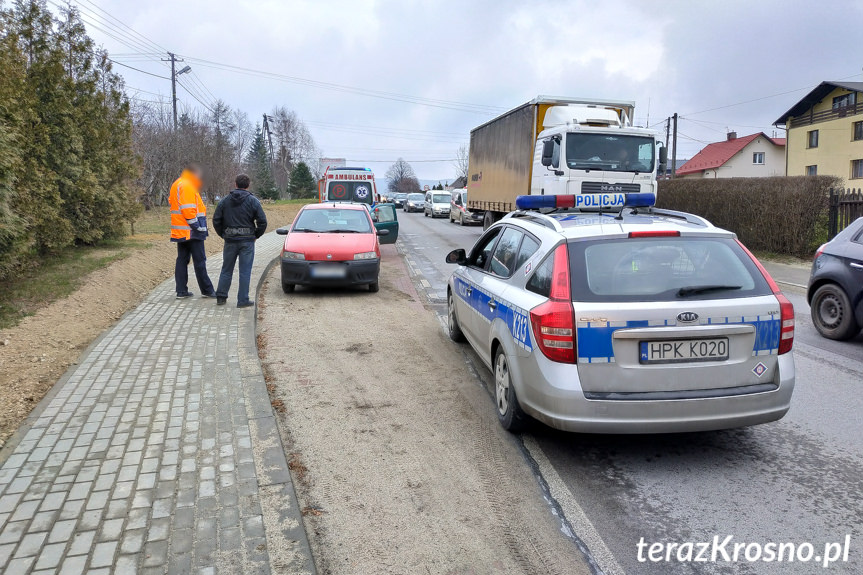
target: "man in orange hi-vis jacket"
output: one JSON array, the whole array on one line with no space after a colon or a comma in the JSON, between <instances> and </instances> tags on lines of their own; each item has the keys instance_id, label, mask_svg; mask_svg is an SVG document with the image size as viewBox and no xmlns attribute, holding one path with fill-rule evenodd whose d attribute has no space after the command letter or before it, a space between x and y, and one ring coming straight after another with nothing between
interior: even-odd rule
<instances>
[{"instance_id":1,"label":"man in orange hi-vis jacket","mask_svg":"<svg viewBox=\"0 0 863 575\"><path fill-rule=\"evenodd\" d=\"M206 254L204 242L208 236L206 214L206 207L200 195L200 189L202 182L202 169L196 164L190 163L185 166L181 176L172 184L169 196L171 212L171 241L177 243L177 257L175 267L176 292L178 299L192 297L192 293L188 291L188 266L190 259L193 261L196 278L203 297L215 297L215 291L206 269Z\"/></svg>"}]
</instances>

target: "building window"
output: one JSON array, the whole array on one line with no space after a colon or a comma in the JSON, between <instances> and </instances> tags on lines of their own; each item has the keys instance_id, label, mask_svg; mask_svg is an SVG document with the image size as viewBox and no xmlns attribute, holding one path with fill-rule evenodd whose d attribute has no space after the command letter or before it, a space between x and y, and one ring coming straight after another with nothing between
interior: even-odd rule
<instances>
[{"instance_id":1,"label":"building window","mask_svg":"<svg viewBox=\"0 0 863 575\"><path fill-rule=\"evenodd\" d=\"M806 166L806 175L810 176L814 176L817 175L817 165L809 165L811 166Z\"/></svg>"},{"instance_id":2,"label":"building window","mask_svg":"<svg viewBox=\"0 0 863 575\"><path fill-rule=\"evenodd\" d=\"M863 121L853 122L853 140L855 141L859 140L863 140Z\"/></svg>"},{"instance_id":3,"label":"building window","mask_svg":"<svg viewBox=\"0 0 863 575\"><path fill-rule=\"evenodd\" d=\"M812 130L807 132L807 148L818 148L818 142L819 130Z\"/></svg>"},{"instance_id":4,"label":"building window","mask_svg":"<svg viewBox=\"0 0 863 575\"><path fill-rule=\"evenodd\" d=\"M765 163L765 153L763 152L754 152L753 155L753 164L762 165Z\"/></svg>"},{"instance_id":5,"label":"building window","mask_svg":"<svg viewBox=\"0 0 863 575\"><path fill-rule=\"evenodd\" d=\"M863 178L863 159L856 160L852 160L851 165L851 179L858 179Z\"/></svg>"},{"instance_id":6,"label":"building window","mask_svg":"<svg viewBox=\"0 0 863 575\"><path fill-rule=\"evenodd\" d=\"M853 105L856 103L856 92L851 92L851 93L839 96L833 98L833 102L832 107L834 110L845 107Z\"/></svg>"}]
</instances>

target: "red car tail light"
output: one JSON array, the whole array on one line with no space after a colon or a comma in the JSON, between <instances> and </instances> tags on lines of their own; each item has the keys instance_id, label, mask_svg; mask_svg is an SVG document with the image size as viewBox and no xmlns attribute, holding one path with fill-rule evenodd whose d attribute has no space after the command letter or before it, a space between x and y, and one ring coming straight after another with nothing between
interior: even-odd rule
<instances>
[{"instance_id":1,"label":"red car tail light","mask_svg":"<svg viewBox=\"0 0 863 575\"><path fill-rule=\"evenodd\" d=\"M793 349L795 319L795 315L793 305L782 293L777 284L767 270L755 256L737 239L738 244L751 259L759 270L777 299L780 305L780 315L781 321L780 336L780 340L778 348L778 354L784 354L789 352Z\"/></svg>"},{"instance_id":2,"label":"red car tail light","mask_svg":"<svg viewBox=\"0 0 863 575\"><path fill-rule=\"evenodd\" d=\"M817 250L814 256L813 260L817 259L823 252L827 244L825 243L820 246Z\"/></svg>"},{"instance_id":3,"label":"red car tail light","mask_svg":"<svg viewBox=\"0 0 863 575\"><path fill-rule=\"evenodd\" d=\"M573 306L571 302L571 293L567 244L562 244L556 248L552 258L552 279L549 300L531 310L530 317L535 339L540 350L550 360L563 363L576 363L576 338Z\"/></svg>"}]
</instances>

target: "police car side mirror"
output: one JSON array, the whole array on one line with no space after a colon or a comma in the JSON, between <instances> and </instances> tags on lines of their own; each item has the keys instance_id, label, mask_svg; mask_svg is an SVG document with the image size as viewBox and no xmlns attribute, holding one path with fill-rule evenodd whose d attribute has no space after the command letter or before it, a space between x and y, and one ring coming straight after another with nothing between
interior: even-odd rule
<instances>
[{"instance_id":1,"label":"police car side mirror","mask_svg":"<svg viewBox=\"0 0 863 575\"><path fill-rule=\"evenodd\" d=\"M381 230L377 230L377 236L387 236L390 234L390 230L386 229L379 229Z\"/></svg>"},{"instance_id":2,"label":"police car side mirror","mask_svg":"<svg viewBox=\"0 0 863 575\"><path fill-rule=\"evenodd\" d=\"M276 233L279 235L287 235L289 231L287 228L280 228L276 230Z\"/></svg>"},{"instance_id":3,"label":"police car side mirror","mask_svg":"<svg viewBox=\"0 0 863 575\"><path fill-rule=\"evenodd\" d=\"M546 167L551 166L552 162L554 146L554 142L552 139L544 140L541 161L542 165Z\"/></svg>"},{"instance_id":4,"label":"police car side mirror","mask_svg":"<svg viewBox=\"0 0 863 575\"><path fill-rule=\"evenodd\" d=\"M457 249L450 252L446 257L446 263L450 264L465 265L466 263L466 251L463 249Z\"/></svg>"}]
</instances>

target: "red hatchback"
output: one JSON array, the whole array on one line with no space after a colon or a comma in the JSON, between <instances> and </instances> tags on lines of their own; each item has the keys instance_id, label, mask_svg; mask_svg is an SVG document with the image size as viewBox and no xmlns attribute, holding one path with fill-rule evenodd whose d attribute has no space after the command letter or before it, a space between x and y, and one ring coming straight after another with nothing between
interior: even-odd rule
<instances>
[{"instance_id":1,"label":"red hatchback","mask_svg":"<svg viewBox=\"0 0 863 575\"><path fill-rule=\"evenodd\" d=\"M368 209L363 204L331 203L305 205L296 217L290 229L278 229L277 233L287 235L281 256L281 277L283 290L287 293L294 291L296 285L341 287L368 285L371 292L379 291L380 250L378 236L388 235L388 230L376 231Z\"/></svg>"}]
</instances>

